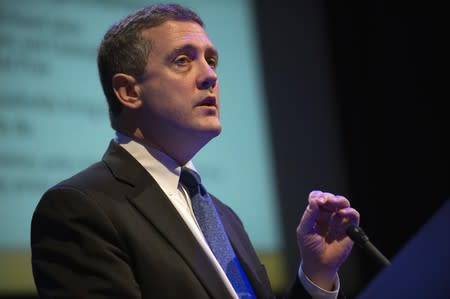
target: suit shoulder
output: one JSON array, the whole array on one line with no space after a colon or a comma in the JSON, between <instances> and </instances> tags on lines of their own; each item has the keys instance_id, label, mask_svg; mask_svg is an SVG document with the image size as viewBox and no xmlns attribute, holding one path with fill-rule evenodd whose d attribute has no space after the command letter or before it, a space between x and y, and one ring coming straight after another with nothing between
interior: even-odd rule
<instances>
[{"instance_id":1,"label":"suit shoulder","mask_svg":"<svg viewBox=\"0 0 450 299\"><path fill-rule=\"evenodd\" d=\"M70 205L69 202L77 203L81 204L80 200L92 199L98 202L102 196L92 196L107 193L114 181L114 179L104 162L100 161L93 164L85 169L47 189L42 195L36 207L36 210L46 209L45 207L57 205L59 206Z\"/></svg>"},{"instance_id":2,"label":"suit shoulder","mask_svg":"<svg viewBox=\"0 0 450 299\"><path fill-rule=\"evenodd\" d=\"M95 163L81 171L66 179L61 181L53 186L47 190L47 192L57 190L64 189L68 189L85 190L98 188L98 187L109 184L113 179L110 171L103 161L100 161Z\"/></svg>"}]
</instances>

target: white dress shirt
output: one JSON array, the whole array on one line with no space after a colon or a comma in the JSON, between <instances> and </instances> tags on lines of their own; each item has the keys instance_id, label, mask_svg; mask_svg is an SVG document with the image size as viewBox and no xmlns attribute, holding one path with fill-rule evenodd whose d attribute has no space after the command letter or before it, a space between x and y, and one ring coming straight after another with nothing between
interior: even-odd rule
<instances>
[{"instance_id":1,"label":"white dress shirt","mask_svg":"<svg viewBox=\"0 0 450 299\"><path fill-rule=\"evenodd\" d=\"M239 298L223 270L208 245L194 215L188 194L179 182L181 170L181 166L169 156L155 149L140 143L116 131L116 136L115 141L121 146L140 163L155 180L174 206L184 221L211 261L229 291L232 298L238 299ZM336 290L331 292L321 289L309 280L304 274L300 266L298 275L301 282L307 291L315 299L336 299L339 288L339 279L335 281ZM185 166L197 171L196 170L191 160Z\"/></svg>"}]
</instances>

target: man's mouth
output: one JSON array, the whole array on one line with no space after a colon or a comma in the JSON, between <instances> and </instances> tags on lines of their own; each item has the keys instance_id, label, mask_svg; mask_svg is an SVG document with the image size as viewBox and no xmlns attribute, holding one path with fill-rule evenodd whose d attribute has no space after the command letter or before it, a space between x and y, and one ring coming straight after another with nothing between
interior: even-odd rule
<instances>
[{"instance_id":1,"label":"man's mouth","mask_svg":"<svg viewBox=\"0 0 450 299\"><path fill-rule=\"evenodd\" d=\"M212 96L208 96L198 103L196 106L203 106L216 107L217 105L216 97Z\"/></svg>"}]
</instances>

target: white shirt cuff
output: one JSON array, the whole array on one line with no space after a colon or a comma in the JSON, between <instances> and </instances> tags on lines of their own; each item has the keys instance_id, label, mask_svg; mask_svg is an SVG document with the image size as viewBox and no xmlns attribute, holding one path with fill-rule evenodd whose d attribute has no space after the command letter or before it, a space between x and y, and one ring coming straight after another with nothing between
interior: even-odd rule
<instances>
[{"instance_id":1,"label":"white shirt cuff","mask_svg":"<svg viewBox=\"0 0 450 299\"><path fill-rule=\"evenodd\" d=\"M332 291L328 291L324 289L321 288L312 282L304 273L302 269L302 265L301 263L298 272L298 276L301 283L307 292L315 299L336 299L338 296L338 294L340 286L339 276L337 274L335 280L333 284L334 286L334 290Z\"/></svg>"}]
</instances>

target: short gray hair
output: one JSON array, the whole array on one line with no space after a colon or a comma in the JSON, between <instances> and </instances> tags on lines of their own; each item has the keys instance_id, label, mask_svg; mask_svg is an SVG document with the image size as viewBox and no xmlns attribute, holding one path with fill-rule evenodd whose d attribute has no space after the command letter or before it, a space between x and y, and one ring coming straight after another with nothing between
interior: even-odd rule
<instances>
[{"instance_id":1,"label":"short gray hair","mask_svg":"<svg viewBox=\"0 0 450 299\"><path fill-rule=\"evenodd\" d=\"M112 79L115 74L120 73L124 73L136 77L144 73L145 68L152 45L152 41L142 35L142 30L158 26L165 22L170 20L183 21L191 21L197 23L203 27L203 22L199 16L191 10L178 4L155 4L140 9L122 19L111 26L104 36L98 49L97 62L100 80L108 105L111 124L114 129L114 119L119 115L122 110L122 105L117 99L112 86Z\"/></svg>"}]
</instances>

